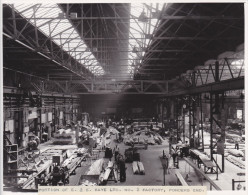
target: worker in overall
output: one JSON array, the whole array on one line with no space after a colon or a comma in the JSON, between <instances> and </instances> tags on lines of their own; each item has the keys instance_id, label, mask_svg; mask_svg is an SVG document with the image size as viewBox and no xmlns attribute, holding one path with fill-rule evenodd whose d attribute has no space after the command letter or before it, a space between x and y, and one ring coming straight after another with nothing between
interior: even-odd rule
<instances>
[{"instance_id":1,"label":"worker in overall","mask_svg":"<svg viewBox=\"0 0 248 195\"><path fill-rule=\"evenodd\" d=\"M117 163L117 159L119 154L119 149L116 144L116 147L114 149L114 158Z\"/></svg>"},{"instance_id":2,"label":"worker in overall","mask_svg":"<svg viewBox=\"0 0 248 195\"><path fill-rule=\"evenodd\" d=\"M187 140L183 145L182 143L181 155L180 153L181 157L181 158L185 156L186 158L189 154L189 145Z\"/></svg>"},{"instance_id":3,"label":"worker in overall","mask_svg":"<svg viewBox=\"0 0 248 195\"><path fill-rule=\"evenodd\" d=\"M34 138L33 136L29 142L28 142L27 146L27 150L31 152L31 151L38 150L38 146L40 142L38 137L36 135Z\"/></svg>"},{"instance_id":4,"label":"worker in overall","mask_svg":"<svg viewBox=\"0 0 248 195\"><path fill-rule=\"evenodd\" d=\"M173 146L171 150L172 154L173 162L174 167L179 168L178 165L178 158L180 150L178 146L177 145L175 149Z\"/></svg>"},{"instance_id":5,"label":"worker in overall","mask_svg":"<svg viewBox=\"0 0 248 195\"><path fill-rule=\"evenodd\" d=\"M154 130L153 129L153 124L151 122L150 127L150 131Z\"/></svg>"},{"instance_id":6,"label":"worker in overall","mask_svg":"<svg viewBox=\"0 0 248 195\"><path fill-rule=\"evenodd\" d=\"M51 175L52 177L52 186L57 186L59 181L61 180L61 178L60 167L57 165L56 164Z\"/></svg>"},{"instance_id":7,"label":"worker in overall","mask_svg":"<svg viewBox=\"0 0 248 195\"><path fill-rule=\"evenodd\" d=\"M118 133L118 141L119 143L123 141L123 138L121 133Z\"/></svg>"},{"instance_id":8,"label":"worker in overall","mask_svg":"<svg viewBox=\"0 0 248 195\"><path fill-rule=\"evenodd\" d=\"M236 138L235 143L235 149L239 150L239 142Z\"/></svg>"},{"instance_id":9,"label":"worker in overall","mask_svg":"<svg viewBox=\"0 0 248 195\"><path fill-rule=\"evenodd\" d=\"M126 180L126 170L125 161L123 157L124 156L120 156L119 161L120 175L120 182L125 182Z\"/></svg>"}]
</instances>

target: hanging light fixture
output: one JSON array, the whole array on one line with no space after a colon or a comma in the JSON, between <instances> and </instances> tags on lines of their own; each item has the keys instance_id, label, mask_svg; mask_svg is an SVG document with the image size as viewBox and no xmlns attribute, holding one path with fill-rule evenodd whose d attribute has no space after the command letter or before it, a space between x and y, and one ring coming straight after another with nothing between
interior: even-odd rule
<instances>
[{"instance_id":1,"label":"hanging light fixture","mask_svg":"<svg viewBox=\"0 0 248 195\"><path fill-rule=\"evenodd\" d=\"M138 48L135 46L134 45L132 52L133 53L137 53L138 52Z\"/></svg>"},{"instance_id":2,"label":"hanging light fixture","mask_svg":"<svg viewBox=\"0 0 248 195\"><path fill-rule=\"evenodd\" d=\"M152 18L155 19L159 19L161 12L162 11L157 10L154 12L152 12Z\"/></svg>"},{"instance_id":3,"label":"hanging light fixture","mask_svg":"<svg viewBox=\"0 0 248 195\"><path fill-rule=\"evenodd\" d=\"M138 19L138 21L146 23L148 22L148 17L147 17L145 12L143 11L145 10L143 10L140 15Z\"/></svg>"}]
</instances>

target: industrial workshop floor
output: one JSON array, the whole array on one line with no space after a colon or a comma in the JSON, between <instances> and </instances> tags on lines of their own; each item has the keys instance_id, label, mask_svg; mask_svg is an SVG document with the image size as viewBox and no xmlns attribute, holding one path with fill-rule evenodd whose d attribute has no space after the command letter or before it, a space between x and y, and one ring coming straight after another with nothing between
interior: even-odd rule
<instances>
[{"instance_id":1,"label":"industrial workshop floor","mask_svg":"<svg viewBox=\"0 0 248 195\"><path fill-rule=\"evenodd\" d=\"M163 170L159 156L162 156L163 149L168 157L169 149L168 139L165 139L162 145L149 145L147 150L139 149L140 157L145 169L145 175L134 175L132 168L132 163L126 163L127 170L126 173L126 182L120 182L108 181L106 186L156 186L160 186L164 185L163 176ZM237 176L237 173L243 172L244 174L245 170L238 167L226 160L225 161L225 173L220 173L216 181L216 174L207 174L222 190L232 190L232 179L239 180L243 180L245 176ZM179 159L179 171L184 178L188 175L188 184L193 186L194 185L198 186L201 185L207 186L208 190L210 190L210 186L208 181L202 178L199 174L195 172L193 168L188 165L183 159ZM78 185L81 175L84 174L89 167L91 162L88 160L82 164L82 167L77 167L75 176L71 174L69 186ZM50 141L45 143L39 146L41 152L49 148L49 149L53 148L54 149L58 148L63 149L72 149L76 148L76 145L53 145ZM177 178L174 173L174 168L168 170L170 173L165 175L165 186L176 185ZM114 140L116 136L112 136L111 148L118 146L120 153L124 155L124 150L130 146L123 145L124 143L117 144ZM100 152L100 157L104 157L104 152ZM170 158L170 163L169 163L172 167L172 158ZM207 144L207 134L205 138ZM218 161L222 158L218 157Z\"/></svg>"},{"instance_id":2,"label":"industrial workshop floor","mask_svg":"<svg viewBox=\"0 0 248 195\"><path fill-rule=\"evenodd\" d=\"M164 149L166 155L168 156L169 152L169 144L167 138L161 145L148 145L148 150L140 149L138 151L140 154L140 158L145 168L145 175L134 175L132 168L132 163L126 163L127 170L126 171L126 182L120 182L108 181L107 186L130 186L147 185L160 186L164 184L163 177L163 170L159 156L161 156ZM216 180L216 174L207 174L222 190L232 190L232 179L239 180L243 180L245 176L237 176L237 173L243 172L244 174L245 170L238 167L226 160L225 161L225 172L218 175L218 180ZM179 159L179 171L185 179L188 174L188 184L193 186L194 185L205 185L210 191L210 186L208 182L202 178L199 174L195 172L193 168L186 163L183 159ZM77 168L76 175L71 175L69 185L78 185L79 180L81 175L89 168L91 162L85 162L82 167ZM77 147L74 145L54 145L50 142L48 142L40 145L40 150L42 151L48 148L72 149ZM173 173L173 169L169 169L170 174L165 174L165 185L176 185L177 178ZM110 147L114 150L114 147L118 146L120 153L124 155L125 149L130 148L123 143L116 143L114 140L116 136L111 136L111 143ZM210 137L209 137L208 133L204 132L205 144L209 144ZM104 152L100 153L100 157L104 157ZM220 161L222 157L218 156L218 161ZM210 152L207 149L206 152ZM172 162L168 163L172 165ZM169 160L172 161L172 158Z\"/></svg>"},{"instance_id":3,"label":"industrial workshop floor","mask_svg":"<svg viewBox=\"0 0 248 195\"><path fill-rule=\"evenodd\" d=\"M133 186L142 185L146 186L147 185L154 185L159 186L163 185L163 170L159 156L162 155L162 151L165 150L168 154L168 141L164 141L162 145L148 146L148 150L140 149L138 151L140 154L140 158L145 168L146 174L144 175L134 175L132 169L132 163L126 163L127 170L126 173L127 177L126 182L119 182L115 183L114 181L108 181L107 185L109 186L116 185L114 186L128 185ZM69 185L77 185L81 176L90 166L90 162L85 162L82 166L76 169L76 175L70 175L70 181ZM50 141L39 146L41 152L49 148L72 149L77 147L74 145L53 145ZM125 155L124 154L125 149L130 148L123 143L118 144L114 141L115 135L110 138L112 139L110 147L113 149L117 145L121 154ZM176 178L171 179L169 176L170 180L166 179L166 185L171 185L175 184ZM104 152L100 153L100 157L104 157Z\"/></svg>"},{"instance_id":4,"label":"industrial workshop floor","mask_svg":"<svg viewBox=\"0 0 248 195\"><path fill-rule=\"evenodd\" d=\"M153 186L163 185L163 170L159 156L161 156L163 149L168 157L169 152L169 148L168 139L166 139L162 145L158 145L150 146L149 144L148 150L141 149L137 151L140 153L140 158L145 168L145 175L134 175L132 169L132 163L126 163L127 170L126 173L127 177L126 182L117 182L119 183L112 182L108 182L107 185L114 186L122 186L128 185L132 186L143 185L155 185ZM245 173L245 170L238 167L231 163L225 159L225 173L218 173L218 181L216 175L217 174L207 174L222 190L232 190L232 179L239 180L244 180L244 176L238 176L237 173ZM210 183L206 180L198 173L187 163L183 159L179 159L179 171L185 179L188 174L188 184L193 186L195 185L197 186L202 185L207 186L208 190L210 190ZM165 185L176 185L177 179L172 168L169 170L170 174L165 174ZM121 153L124 154L125 149L129 147L122 143L117 145L118 146ZM204 136L206 140L205 143L209 142L207 132ZM116 145L116 144L113 140L111 146L113 149ZM216 157L220 164L221 156ZM172 157L169 164L172 166Z\"/></svg>"}]
</instances>

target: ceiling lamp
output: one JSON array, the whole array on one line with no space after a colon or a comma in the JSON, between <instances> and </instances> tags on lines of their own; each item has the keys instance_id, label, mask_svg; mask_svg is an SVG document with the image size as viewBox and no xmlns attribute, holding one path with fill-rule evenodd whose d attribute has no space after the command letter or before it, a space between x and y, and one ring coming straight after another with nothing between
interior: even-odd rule
<instances>
[{"instance_id":1,"label":"ceiling lamp","mask_svg":"<svg viewBox=\"0 0 248 195\"><path fill-rule=\"evenodd\" d=\"M134 45L132 52L133 53L137 53L138 52L138 48L135 46Z\"/></svg>"},{"instance_id":2,"label":"ceiling lamp","mask_svg":"<svg viewBox=\"0 0 248 195\"><path fill-rule=\"evenodd\" d=\"M45 45L42 49L43 49L43 52L47 53L51 53L50 52L49 48Z\"/></svg>"},{"instance_id":3,"label":"ceiling lamp","mask_svg":"<svg viewBox=\"0 0 248 195\"><path fill-rule=\"evenodd\" d=\"M148 22L148 16L147 18L145 11L144 13L144 9L143 11L140 15L138 19L138 21L146 23Z\"/></svg>"},{"instance_id":4,"label":"ceiling lamp","mask_svg":"<svg viewBox=\"0 0 248 195\"><path fill-rule=\"evenodd\" d=\"M161 11L157 10L155 11L157 12L152 12L152 18L155 19L159 19Z\"/></svg>"}]
</instances>

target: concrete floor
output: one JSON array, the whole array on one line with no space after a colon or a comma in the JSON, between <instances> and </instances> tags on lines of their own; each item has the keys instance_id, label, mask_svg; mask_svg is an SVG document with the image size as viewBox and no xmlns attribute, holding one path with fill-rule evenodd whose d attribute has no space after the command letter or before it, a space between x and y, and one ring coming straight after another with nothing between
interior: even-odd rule
<instances>
[{"instance_id":1,"label":"concrete floor","mask_svg":"<svg viewBox=\"0 0 248 195\"><path fill-rule=\"evenodd\" d=\"M164 150L168 157L169 149L168 139L165 139L162 145L158 145L148 146L148 150L140 149L138 151L140 154L140 160L142 161L145 168L145 175L134 175L132 169L132 163L126 163L127 170L126 173L126 182L119 182L108 181L107 186L137 186L141 185L146 186L160 186L164 185L163 177L163 170L159 156L161 156ZM246 171L238 167L226 160L225 161L225 173L220 173L217 181L216 178L216 174L207 174L222 190L232 190L232 179L239 180L243 180L245 176L237 176L237 173L244 172ZM187 164L184 160L180 159L179 162L179 171L184 178L188 173L189 177L188 185L197 185L195 186L203 185L207 186L209 191L209 183L196 173L194 169ZM89 160L82 164L82 167L76 168L76 175L72 175L70 178L70 186L77 185L82 174L84 174L89 167L91 163ZM50 142L39 145L41 152L48 148L73 149L77 147L74 145L54 145ZM171 166L170 173L165 175L165 185L177 185L177 180ZM129 148L129 146L124 145L124 143L117 144L114 140L116 138L113 134L111 137L111 142L110 147L113 148L117 145L121 154L125 155L124 154L125 149ZM104 152L100 152L100 157L104 157ZM205 140L208 140L208 135L206 134ZM172 161L172 158L169 160ZM204 142L207 143L207 141Z\"/></svg>"},{"instance_id":2,"label":"concrete floor","mask_svg":"<svg viewBox=\"0 0 248 195\"><path fill-rule=\"evenodd\" d=\"M144 185L159 186L163 185L163 170L159 156L161 156L163 149L168 157L169 152L169 148L168 139L167 139L160 145L149 146L147 151L142 149L138 150L140 154L140 158L144 165L146 174L144 175L134 175L132 169L132 163L126 163L127 171L126 170L127 178L126 182L117 182L119 183L112 182L108 182L107 185L120 186L127 186ZM216 174L207 174L222 190L232 190L232 179L239 180L245 180L245 176L237 176L237 173L245 173L245 170L238 167L225 159L225 172L218 175L218 180L216 180ZM198 186L201 185L207 186L208 190L210 190L210 185L208 181L203 179L194 169L187 164L184 160L180 159L179 162L179 172L185 177L187 173L189 176L189 180L188 184L193 186L194 185ZM165 185L176 185L177 180L174 174L172 169L170 173L165 175ZM125 149L129 147L122 143L118 145L121 153L124 154ZM205 141L206 145L209 141L210 137L208 133L204 133ZM220 163L221 157L219 154L217 158L218 163ZM113 141L111 145L112 148L116 146L116 143ZM172 162L168 163L172 165ZM241 184L244 186L246 184ZM172 158L169 160L172 161ZM207 153L210 151L206 151Z\"/></svg>"}]
</instances>

